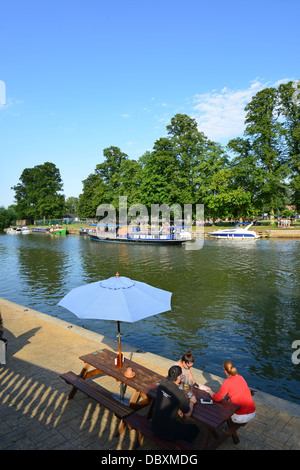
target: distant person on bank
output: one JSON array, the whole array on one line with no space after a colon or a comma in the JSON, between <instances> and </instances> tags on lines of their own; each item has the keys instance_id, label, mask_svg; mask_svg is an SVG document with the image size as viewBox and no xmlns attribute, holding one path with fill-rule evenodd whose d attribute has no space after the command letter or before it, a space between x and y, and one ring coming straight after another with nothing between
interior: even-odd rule
<instances>
[{"instance_id":1,"label":"distant person on bank","mask_svg":"<svg viewBox=\"0 0 300 470\"><path fill-rule=\"evenodd\" d=\"M180 367L175 365L170 368L168 372L168 376L162 380L158 387L153 413L152 418L152 431L159 437L166 440L170 440L183 439L191 443L195 439L199 431L197 425L189 422L180 422L179 416L187 418L191 416L194 406L197 401L196 397L193 395L188 399L183 391L178 386L181 380L182 372Z\"/></svg>"},{"instance_id":2,"label":"distant person on bank","mask_svg":"<svg viewBox=\"0 0 300 470\"><path fill-rule=\"evenodd\" d=\"M222 400L227 395L230 400L235 404L240 405L240 409L231 417L232 421L236 423L246 423L255 417L255 405L249 388L244 378L238 374L237 370L232 361L227 360L223 364L224 372L227 378L225 380L217 393L210 393L213 400L217 402Z\"/></svg>"}]
</instances>

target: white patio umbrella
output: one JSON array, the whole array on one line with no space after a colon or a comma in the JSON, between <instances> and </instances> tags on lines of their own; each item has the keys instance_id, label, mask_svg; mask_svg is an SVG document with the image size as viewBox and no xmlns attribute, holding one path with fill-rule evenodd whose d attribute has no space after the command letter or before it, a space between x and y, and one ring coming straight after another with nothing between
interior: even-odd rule
<instances>
[{"instance_id":1,"label":"white patio umbrella","mask_svg":"<svg viewBox=\"0 0 300 470\"><path fill-rule=\"evenodd\" d=\"M118 329L119 351L117 365L121 367L122 363L120 321L133 322L167 311L171 309L171 297L172 293L126 277L117 275L104 280L91 283L73 289L57 304L70 311L80 318L114 320L118 322Z\"/></svg>"}]
</instances>

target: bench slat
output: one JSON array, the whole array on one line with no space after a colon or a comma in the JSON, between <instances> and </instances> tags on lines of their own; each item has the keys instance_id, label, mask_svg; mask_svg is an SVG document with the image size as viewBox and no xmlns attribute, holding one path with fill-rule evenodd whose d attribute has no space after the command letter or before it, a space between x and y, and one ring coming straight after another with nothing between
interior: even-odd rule
<instances>
[{"instance_id":1,"label":"bench slat","mask_svg":"<svg viewBox=\"0 0 300 470\"><path fill-rule=\"evenodd\" d=\"M138 433L139 439L137 442L137 446L141 441L142 436L145 436L160 446L166 449L171 450L197 450L193 445L182 439L178 439L173 441L164 440L160 438L154 434L151 428L151 422L141 415L134 413L124 418L124 423L128 425L129 428L134 428Z\"/></svg>"},{"instance_id":2,"label":"bench slat","mask_svg":"<svg viewBox=\"0 0 300 470\"><path fill-rule=\"evenodd\" d=\"M100 390L94 385L88 382L80 377L71 371L60 375L66 382L72 385L87 395L91 398L100 403L111 411L115 413L119 418L122 418L134 412L134 410L121 403L112 397L106 394Z\"/></svg>"}]
</instances>

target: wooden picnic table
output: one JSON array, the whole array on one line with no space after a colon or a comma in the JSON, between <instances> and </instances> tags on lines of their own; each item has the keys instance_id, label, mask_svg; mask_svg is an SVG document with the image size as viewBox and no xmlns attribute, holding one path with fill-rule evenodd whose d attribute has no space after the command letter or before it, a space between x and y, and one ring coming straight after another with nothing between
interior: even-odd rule
<instances>
[{"instance_id":1,"label":"wooden picnic table","mask_svg":"<svg viewBox=\"0 0 300 470\"><path fill-rule=\"evenodd\" d=\"M238 444L237 430L239 426L234 426L231 420L231 416L241 407L227 400L223 400L219 402L213 402L213 404L201 404L201 398L207 399L212 397L206 392L198 389L192 388L192 392L197 398L197 402L194 406L192 418L198 421L206 426L206 433L203 445L203 449L216 449L229 435L233 435L234 442ZM219 434L220 427L226 423L228 430ZM209 444L211 437L214 438L213 444Z\"/></svg>"},{"instance_id":2,"label":"wooden picnic table","mask_svg":"<svg viewBox=\"0 0 300 470\"><path fill-rule=\"evenodd\" d=\"M117 354L107 349L103 349L81 356L80 358L85 364L79 375L85 379L103 374L110 376L121 383L130 387L134 390L129 402L129 406L138 406L139 408L148 404L156 397L157 386L161 381L163 376L129 359L125 358L121 368L115 365L115 359L117 358ZM128 368L130 366L135 374L134 378L128 378L124 375ZM75 394L76 388L74 387L70 394L70 399Z\"/></svg>"},{"instance_id":3,"label":"wooden picnic table","mask_svg":"<svg viewBox=\"0 0 300 470\"><path fill-rule=\"evenodd\" d=\"M128 405L136 410L149 404L150 406L146 418L150 420L158 386L161 381L163 376L129 359L125 358L121 368L115 365L115 360L118 355L112 351L106 349L102 349L79 357L85 363L79 375L83 380L103 374L110 376L121 383L133 388L133 392ZM210 398L207 392L192 387L192 393L197 397L197 402L194 406L193 412L191 417L206 426L206 432L202 449L212 449L218 447L230 434L238 442L236 431L239 426L232 425L231 417L239 408L239 406L227 400L223 400L212 404L201 404L201 398ZM136 375L131 378L127 378L124 374L127 370L130 366ZM220 427L226 422L228 426L228 430L219 434ZM75 384L69 394L69 398L73 398L77 388ZM210 444L211 437L215 440ZM134 415L130 415L131 422Z\"/></svg>"}]
</instances>

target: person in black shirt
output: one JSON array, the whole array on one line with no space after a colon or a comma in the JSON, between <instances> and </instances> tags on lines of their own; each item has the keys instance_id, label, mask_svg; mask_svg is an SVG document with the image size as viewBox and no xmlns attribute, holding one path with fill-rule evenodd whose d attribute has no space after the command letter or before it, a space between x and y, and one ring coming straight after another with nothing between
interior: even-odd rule
<instances>
[{"instance_id":1,"label":"person in black shirt","mask_svg":"<svg viewBox=\"0 0 300 470\"><path fill-rule=\"evenodd\" d=\"M153 413L152 418L152 431L159 437L166 440L175 440L181 438L191 443L196 437L199 431L197 425L192 423L183 423L178 420L178 416L183 416L187 417L191 416L196 399L193 394L189 401L183 391L178 388L181 379L182 371L180 367L176 365L170 368L168 372L168 376L162 380L158 387Z\"/></svg>"}]
</instances>

